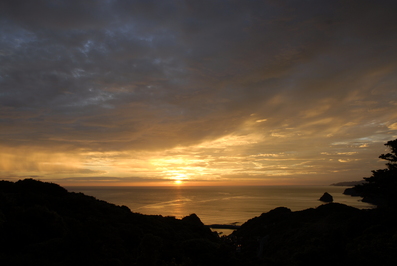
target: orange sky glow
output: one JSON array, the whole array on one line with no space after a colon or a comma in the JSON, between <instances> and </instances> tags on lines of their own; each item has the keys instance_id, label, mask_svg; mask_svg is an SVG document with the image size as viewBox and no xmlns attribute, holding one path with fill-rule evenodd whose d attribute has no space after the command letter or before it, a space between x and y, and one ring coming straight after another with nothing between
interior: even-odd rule
<instances>
[{"instance_id":1,"label":"orange sky glow","mask_svg":"<svg viewBox=\"0 0 397 266\"><path fill-rule=\"evenodd\" d=\"M87 4L83 1L25 1L20 2L5 1L0 7L0 179L13 181L31 178L73 186L101 185L124 186L253 185L326 185L337 182L358 180L371 175L371 170L383 168L385 163L377 157L385 151L384 143L397 138L397 48L397 4L392 1L229 1L158 1L156 5L149 1L98 1Z\"/></svg>"}]
</instances>

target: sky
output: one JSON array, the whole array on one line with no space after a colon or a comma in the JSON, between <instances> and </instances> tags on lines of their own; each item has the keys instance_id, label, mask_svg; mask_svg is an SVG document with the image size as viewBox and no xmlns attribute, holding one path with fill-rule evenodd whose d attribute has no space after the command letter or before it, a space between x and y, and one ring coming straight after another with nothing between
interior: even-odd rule
<instances>
[{"instance_id":1,"label":"sky","mask_svg":"<svg viewBox=\"0 0 397 266\"><path fill-rule=\"evenodd\" d=\"M377 157L387 151L384 143L397 137L397 1L377 0L276 0L202 0L198 1L168 0L123 1L119 0L2 0L0 4L0 179L13 181L30 178L67 185L326 185L337 182L358 180L371 175L371 170L384 168L385 162Z\"/></svg>"}]
</instances>

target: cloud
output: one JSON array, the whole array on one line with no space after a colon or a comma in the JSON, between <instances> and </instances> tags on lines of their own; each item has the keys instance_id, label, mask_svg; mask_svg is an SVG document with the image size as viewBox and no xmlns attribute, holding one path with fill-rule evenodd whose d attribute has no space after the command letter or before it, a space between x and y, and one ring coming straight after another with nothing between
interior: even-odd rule
<instances>
[{"instance_id":1,"label":"cloud","mask_svg":"<svg viewBox=\"0 0 397 266\"><path fill-rule=\"evenodd\" d=\"M387 127L391 130L397 130L397 123L394 123L390 125Z\"/></svg>"},{"instance_id":2,"label":"cloud","mask_svg":"<svg viewBox=\"0 0 397 266\"><path fill-rule=\"evenodd\" d=\"M41 171L61 173L54 162L71 161L70 171L77 175L80 170L86 175L131 176L131 172L147 177L163 173L163 169L155 170L145 162L182 150L190 156L200 156L195 163L208 165L195 168L203 176L234 175L222 172L228 167L241 171L229 163L233 158L244 161L259 154L277 154L280 158L289 154L311 160L327 148L329 153L355 153L356 144L372 151L368 156L377 156L371 143L385 142L395 135L397 117L395 95L397 59L395 30L397 5L394 1L309 1L302 3L291 1L91 1L16 1L1 1L0 10L0 100L1 146L8 150L3 153L2 168L4 172ZM87 161L106 157L113 162L86 166ZM254 165L247 162L241 170L249 173ZM337 151L332 143L347 143ZM295 172L294 164L282 165ZM345 162L355 168L356 161ZM170 163L185 173L189 171ZM97 154L86 159L89 152Z\"/></svg>"}]
</instances>

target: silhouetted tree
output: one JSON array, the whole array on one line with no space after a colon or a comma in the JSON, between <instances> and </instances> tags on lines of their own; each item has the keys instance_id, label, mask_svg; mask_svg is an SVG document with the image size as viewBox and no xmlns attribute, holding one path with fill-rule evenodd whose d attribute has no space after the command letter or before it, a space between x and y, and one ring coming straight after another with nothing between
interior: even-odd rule
<instances>
[{"instance_id":1,"label":"silhouetted tree","mask_svg":"<svg viewBox=\"0 0 397 266\"><path fill-rule=\"evenodd\" d=\"M386 164L387 168L383 169L373 170L371 177L367 177L363 178L368 182L355 186L354 188L359 194L359 195L363 197L363 201L373 203L379 206L384 207L397 207L397 194L396 196L397 188L397 139L395 140L389 141L384 145L391 149L391 153L382 154L378 157L388 161Z\"/></svg>"}]
</instances>

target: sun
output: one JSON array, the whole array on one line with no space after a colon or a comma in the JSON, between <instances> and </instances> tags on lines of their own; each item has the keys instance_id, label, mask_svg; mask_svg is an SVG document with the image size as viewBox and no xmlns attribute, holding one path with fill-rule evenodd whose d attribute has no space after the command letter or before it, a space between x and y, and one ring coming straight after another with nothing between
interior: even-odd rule
<instances>
[{"instance_id":1,"label":"sun","mask_svg":"<svg viewBox=\"0 0 397 266\"><path fill-rule=\"evenodd\" d=\"M178 185L182 184L182 180L174 180L174 182L177 186Z\"/></svg>"},{"instance_id":2,"label":"sun","mask_svg":"<svg viewBox=\"0 0 397 266\"><path fill-rule=\"evenodd\" d=\"M181 185L185 182L182 182L188 179L188 178L186 174L184 173L176 173L178 174L173 173L174 175L172 179L175 185Z\"/></svg>"}]
</instances>

